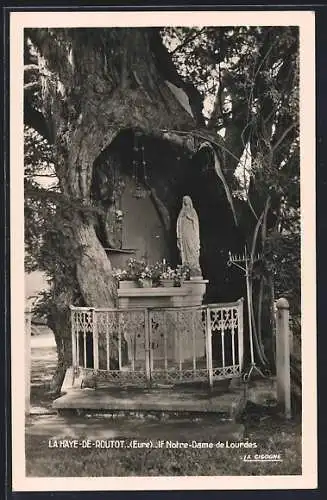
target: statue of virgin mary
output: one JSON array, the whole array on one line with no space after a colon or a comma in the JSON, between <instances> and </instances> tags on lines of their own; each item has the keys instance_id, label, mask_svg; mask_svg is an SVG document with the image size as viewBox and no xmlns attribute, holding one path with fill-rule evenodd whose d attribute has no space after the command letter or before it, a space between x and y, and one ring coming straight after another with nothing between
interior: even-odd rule
<instances>
[{"instance_id":1,"label":"statue of virgin mary","mask_svg":"<svg viewBox=\"0 0 327 500\"><path fill-rule=\"evenodd\" d=\"M177 220L177 245L181 255L182 265L186 264L190 267L191 277L202 277L199 261L200 253L200 245L199 222L198 216L193 206L192 199L188 196L183 196L183 204Z\"/></svg>"}]
</instances>

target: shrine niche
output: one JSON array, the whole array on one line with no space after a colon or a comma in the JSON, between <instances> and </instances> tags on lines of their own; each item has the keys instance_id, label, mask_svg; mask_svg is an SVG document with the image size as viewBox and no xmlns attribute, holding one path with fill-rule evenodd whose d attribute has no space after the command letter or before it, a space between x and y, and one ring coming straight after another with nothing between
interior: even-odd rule
<instances>
[{"instance_id":1,"label":"shrine niche","mask_svg":"<svg viewBox=\"0 0 327 500\"><path fill-rule=\"evenodd\" d=\"M88 373L115 383L144 385L165 382L209 380L210 385L215 377L222 378L238 376L242 361L243 328L242 324L243 306L241 301L222 304L208 303L208 291L212 287L211 276L214 275L214 287L219 287L222 294L224 283L220 276L212 274L212 270L226 265L222 255L217 256L234 226L233 216L227 202L221 211L225 194L201 153L192 157L167 141L145 136L138 137L137 142L131 130L119 135L110 152L99 159L99 165L95 170L94 189L101 189L100 210L98 216L98 236L106 250L114 272L119 268L125 268L131 258L135 260L142 259L150 266L165 260L175 269L179 265L187 265L190 271L188 278L181 280L178 285L149 284L140 286L130 281L117 283L116 304L115 309L72 309L76 342L76 358L84 368L81 373ZM222 233L216 223L216 218L229 222ZM221 320L218 324L215 319L221 310ZM230 332L225 336L225 320ZM226 248L233 248L228 241ZM215 259L209 262L207 257Z\"/></svg>"},{"instance_id":2,"label":"shrine niche","mask_svg":"<svg viewBox=\"0 0 327 500\"><path fill-rule=\"evenodd\" d=\"M97 160L94 170L93 187L94 198L99 206L98 215L97 234L108 255L113 267L122 267L131 256L139 259L143 258L150 262L155 262L164 258L170 259L172 245L171 220L174 216L177 191L175 178L171 187L166 178L167 172L163 172L161 164L162 158L158 157L156 166L153 157L145 158L149 151L149 145L144 146L145 142L150 143L146 137L139 138L133 131L125 131L120 134L108 150L104 151ZM171 158L172 172L176 165L176 158L172 157L173 151L168 148ZM164 150L170 144L166 141L161 146Z\"/></svg>"},{"instance_id":3,"label":"shrine niche","mask_svg":"<svg viewBox=\"0 0 327 500\"><path fill-rule=\"evenodd\" d=\"M233 300L238 291L243 289L243 283L238 274L227 268L228 250L237 251L244 246L244 236L237 225L227 198L223 183L215 170L212 151L206 147L198 148L195 144L188 149L182 144L130 130L125 130L118 135L109 148L98 158L94 173L94 188L100 196L96 196L105 215L98 214L98 236L104 247L113 267L124 267L129 257L146 258L151 264L164 258L174 266L182 261L176 242L176 229L178 215L181 209L183 197L189 196L201 222L200 229L201 248L200 263L201 272L209 281L204 298L205 301ZM238 214L247 212L239 200L234 200L235 209Z\"/></svg>"}]
</instances>

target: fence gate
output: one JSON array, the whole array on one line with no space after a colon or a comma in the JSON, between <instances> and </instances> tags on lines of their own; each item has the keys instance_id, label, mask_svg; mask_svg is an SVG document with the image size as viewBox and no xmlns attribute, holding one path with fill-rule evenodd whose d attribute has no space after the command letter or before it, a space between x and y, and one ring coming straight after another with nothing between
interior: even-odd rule
<instances>
[{"instance_id":1,"label":"fence gate","mask_svg":"<svg viewBox=\"0 0 327 500\"><path fill-rule=\"evenodd\" d=\"M153 386L163 384L172 384L196 381L207 381L211 386L214 380L237 377L241 375L243 354L243 298L236 302L227 304L213 304L202 306L170 308L100 309L71 307L72 339L72 357L74 372L92 375L96 380L121 385Z\"/></svg>"}]
</instances>

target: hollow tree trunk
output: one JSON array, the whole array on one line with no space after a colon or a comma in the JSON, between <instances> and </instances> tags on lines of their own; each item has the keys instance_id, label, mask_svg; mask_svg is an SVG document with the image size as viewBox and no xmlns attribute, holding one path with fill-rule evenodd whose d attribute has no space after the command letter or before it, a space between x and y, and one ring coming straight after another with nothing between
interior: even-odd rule
<instances>
[{"instance_id":1,"label":"hollow tree trunk","mask_svg":"<svg viewBox=\"0 0 327 500\"><path fill-rule=\"evenodd\" d=\"M72 229L73 246L76 250L74 256L76 263L76 276L79 289L83 298L84 303L93 307L114 307L116 304L116 289L111 270L111 265L103 247L97 237L94 224L94 218L85 215L73 214L73 231ZM52 392L59 392L62 385L67 368L72 365L71 326L69 306L74 302L73 296L69 293L64 296L61 293L57 298L56 303L57 307L51 316L51 327L54 332L57 349L57 367L51 385Z\"/></svg>"},{"instance_id":2,"label":"hollow tree trunk","mask_svg":"<svg viewBox=\"0 0 327 500\"><path fill-rule=\"evenodd\" d=\"M91 221L81 222L74 228L75 241L79 246L80 250L77 255L76 264L77 278L82 295L87 305L95 307L114 307L116 302L116 288L112 274L112 267L107 255L96 234L94 225Z\"/></svg>"},{"instance_id":3,"label":"hollow tree trunk","mask_svg":"<svg viewBox=\"0 0 327 500\"><path fill-rule=\"evenodd\" d=\"M77 243L77 250L75 255L76 263L76 276L81 293L86 304L95 307L111 307L115 306L116 289L112 276L110 262L101 244L96 235L92 219L90 220L81 220L76 215L74 220L75 224L73 234L74 238L75 248ZM74 303L74 298L70 290L58 291L58 285L55 279L54 288L54 305L48 319L49 327L53 330L55 338L57 350L57 366L51 384L51 390L55 393L59 392L67 369L72 363L71 330L70 311L69 306Z\"/></svg>"}]
</instances>

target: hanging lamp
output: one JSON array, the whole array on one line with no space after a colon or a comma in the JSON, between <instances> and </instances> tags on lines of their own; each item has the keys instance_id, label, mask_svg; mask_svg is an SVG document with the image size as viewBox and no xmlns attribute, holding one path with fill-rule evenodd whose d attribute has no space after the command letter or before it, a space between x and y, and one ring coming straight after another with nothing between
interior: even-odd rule
<instances>
[{"instance_id":1,"label":"hanging lamp","mask_svg":"<svg viewBox=\"0 0 327 500\"><path fill-rule=\"evenodd\" d=\"M132 172L134 184L132 193L135 198L139 199L143 199L149 194L149 190L146 188L147 178L148 180L147 171L147 166L144 155L144 147L143 143L139 149L139 147L136 139L137 135L136 133L134 136L133 151ZM139 159L139 151L141 151L141 159Z\"/></svg>"}]
</instances>

